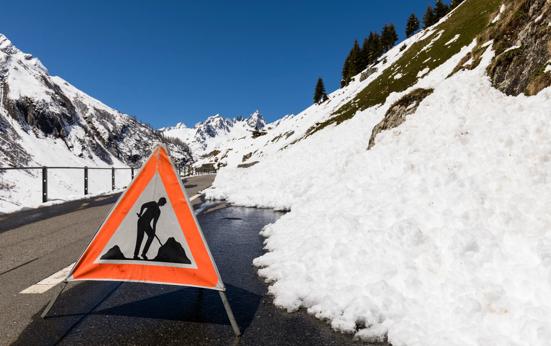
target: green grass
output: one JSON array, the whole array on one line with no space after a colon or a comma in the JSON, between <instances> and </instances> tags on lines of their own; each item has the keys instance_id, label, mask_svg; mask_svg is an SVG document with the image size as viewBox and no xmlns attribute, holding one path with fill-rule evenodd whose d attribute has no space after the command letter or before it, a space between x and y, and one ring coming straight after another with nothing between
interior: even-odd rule
<instances>
[{"instance_id":1,"label":"green grass","mask_svg":"<svg viewBox=\"0 0 551 346\"><path fill-rule=\"evenodd\" d=\"M502 0L466 0L450 17L450 18L433 29L433 34L421 41L414 43L393 65L389 67L376 79L360 92L349 102L345 104L335 112L333 117L309 129L306 135L310 135L332 124L338 124L353 117L357 112L384 102L390 93L403 91L415 84L418 79L417 74L425 68L432 70L440 65L459 52L461 48L469 44L488 26L493 14L497 11ZM423 50L442 30L442 35L434 42L430 48ZM460 35L456 41L448 45L444 45L458 34ZM392 78L395 73L401 73L402 77L398 79Z\"/></svg>"}]
</instances>

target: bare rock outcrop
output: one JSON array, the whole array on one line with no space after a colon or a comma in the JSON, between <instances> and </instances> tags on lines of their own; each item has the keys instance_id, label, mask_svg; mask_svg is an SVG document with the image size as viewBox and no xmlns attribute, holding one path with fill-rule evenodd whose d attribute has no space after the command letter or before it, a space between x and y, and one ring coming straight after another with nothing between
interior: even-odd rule
<instances>
[{"instance_id":1,"label":"bare rock outcrop","mask_svg":"<svg viewBox=\"0 0 551 346\"><path fill-rule=\"evenodd\" d=\"M497 21L490 37L494 42L494 47L496 55L488 69L488 73L495 87L509 95L517 95L521 93L532 96L551 84L551 72L545 72L546 67L549 63L551 52L551 2L544 0L516 0L506 2L507 9L500 14L503 18Z\"/></svg>"},{"instance_id":2,"label":"bare rock outcrop","mask_svg":"<svg viewBox=\"0 0 551 346\"><path fill-rule=\"evenodd\" d=\"M396 102L391 106L389 108L382 121L375 126L372 131L368 146L368 150L374 146L376 137L380 132L398 127L400 125L405 121L407 116L414 113L421 102L424 99L432 93L434 89L426 89L418 88L409 93Z\"/></svg>"}]
</instances>

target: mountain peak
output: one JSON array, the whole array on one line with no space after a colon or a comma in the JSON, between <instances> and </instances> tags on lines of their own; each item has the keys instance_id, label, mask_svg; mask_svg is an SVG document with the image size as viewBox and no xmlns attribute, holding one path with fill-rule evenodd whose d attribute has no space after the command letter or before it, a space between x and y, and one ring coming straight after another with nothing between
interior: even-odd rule
<instances>
[{"instance_id":1,"label":"mountain peak","mask_svg":"<svg viewBox=\"0 0 551 346\"><path fill-rule=\"evenodd\" d=\"M265 127L266 123L264 119L259 110L257 110L251 114L247 119L246 121L248 125L256 130L259 130Z\"/></svg>"},{"instance_id":2,"label":"mountain peak","mask_svg":"<svg viewBox=\"0 0 551 346\"><path fill-rule=\"evenodd\" d=\"M4 35L0 33L0 49L3 53L11 55L20 52L20 50L16 48L10 40Z\"/></svg>"},{"instance_id":3,"label":"mountain peak","mask_svg":"<svg viewBox=\"0 0 551 346\"><path fill-rule=\"evenodd\" d=\"M210 116L202 122L196 123L195 128L197 129L196 136L202 140L208 137L215 137L222 133L228 133L233 125L233 121L225 118L221 114L216 114Z\"/></svg>"},{"instance_id":4,"label":"mountain peak","mask_svg":"<svg viewBox=\"0 0 551 346\"><path fill-rule=\"evenodd\" d=\"M15 57L15 61L19 60L25 65L32 67L37 68L39 73L48 73L47 68L43 65L39 59L30 54L23 52L16 47L5 35L0 33L0 62L6 61L4 54L11 57Z\"/></svg>"},{"instance_id":5,"label":"mountain peak","mask_svg":"<svg viewBox=\"0 0 551 346\"><path fill-rule=\"evenodd\" d=\"M196 128L200 128L206 125L213 124L217 124L231 122L231 120L227 119L217 112L216 114L208 116L206 119L200 122L196 123L194 127Z\"/></svg>"}]
</instances>

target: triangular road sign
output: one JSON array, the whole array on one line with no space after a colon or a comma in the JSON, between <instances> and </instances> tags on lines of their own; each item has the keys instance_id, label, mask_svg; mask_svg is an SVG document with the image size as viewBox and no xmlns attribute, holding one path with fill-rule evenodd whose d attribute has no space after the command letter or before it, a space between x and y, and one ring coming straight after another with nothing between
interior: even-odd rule
<instances>
[{"instance_id":1,"label":"triangular road sign","mask_svg":"<svg viewBox=\"0 0 551 346\"><path fill-rule=\"evenodd\" d=\"M167 284L207 288L224 291L224 286L216 266L183 187L166 150L163 146L158 146L125 192L119 199L87 248L70 273L67 281L92 280L125 281Z\"/></svg>"},{"instance_id":2,"label":"triangular road sign","mask_svg":"<svg viewBox=\"0 0 551 346\"><path fill-rule=\"evenodd\" d=\"M240 336L240 330L225 294L225 288L209 249L181 182L164 146L157 146L141 170L124 193L119 199L85 251L72 269L59 292L49 303L41 315L44 319L65 288L68 281L92 280L107 281L125 281L190 286L218 290L232 328L237 336Z\"/></svg>"}]
</instances>

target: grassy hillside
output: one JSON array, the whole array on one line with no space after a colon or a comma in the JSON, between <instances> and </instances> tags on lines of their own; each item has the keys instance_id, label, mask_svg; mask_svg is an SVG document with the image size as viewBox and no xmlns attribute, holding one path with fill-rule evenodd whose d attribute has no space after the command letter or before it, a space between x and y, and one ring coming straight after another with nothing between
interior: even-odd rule
<instances>
[{"instance_id":1,"label":"grassy hillside","mask_svg":"<svg viewBox=\"0 0 551 346\"><path fill-rule=\"evenodd\" d=\"M456 9L445 22L438 25L432 30L432 34L415 43L391 66L350 101L337 110L331 118L317 125L309 130L309 135L331 124L338 124L353 117L357 112L384 102L390 93L402 91L417 83L419 72L425 70L429 71L439 66L461 50L461 48L471 43L489 24L503 0L467 0ZM399 73L403 74L401 78L395 80L394 76Z\"/></svg>"}]
</instances>

